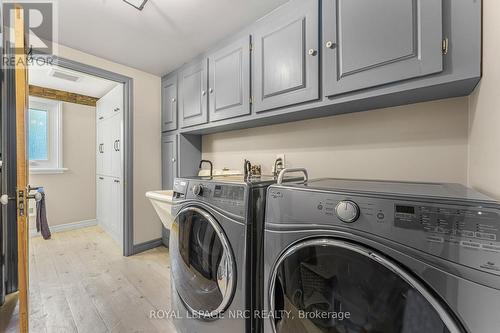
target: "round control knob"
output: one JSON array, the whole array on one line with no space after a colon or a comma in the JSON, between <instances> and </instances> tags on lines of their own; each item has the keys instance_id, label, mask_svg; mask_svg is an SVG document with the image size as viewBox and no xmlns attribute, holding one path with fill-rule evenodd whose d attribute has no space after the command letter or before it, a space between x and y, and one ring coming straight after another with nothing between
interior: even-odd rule
<instances>
[{"instance_id":1,"label":"round control knob","mask_svg":"<svg viewBox=\"0 0 500 333\"><path fill-rule=\"evenodd\" d=\"M196 184L192 187L192 191L194 195L198 196L202 195L203 191L203 186L200 184Z\"/></svg>"},{"instance_id":2,"label":"round control knob","mask_svg":"<svg viewBox=\"0 0 500 333\"><path fill-rule=\"evenodd\" d=\"M347 200L343 200L338 203L335 208L335 212L337 216L342 222L349 223L355 222L358 219L360 211L358 206L355 202Z\"/></svg>"}]
</instances>

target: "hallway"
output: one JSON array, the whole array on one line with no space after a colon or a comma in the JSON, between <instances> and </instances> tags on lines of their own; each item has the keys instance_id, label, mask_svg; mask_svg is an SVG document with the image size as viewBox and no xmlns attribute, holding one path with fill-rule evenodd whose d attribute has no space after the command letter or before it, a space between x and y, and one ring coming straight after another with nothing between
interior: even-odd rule
<instances>
[{"instance_id":1,"label":"hallway","mask_svg":"<svg viewBox=\"0 0 500 333\"><path fill-rule=\"evenodd\" d=\"M150 311L158 309L166 310L170 309L170 280L168 251L164 246L130 257L123 257L116 243L98 226L82 229L55 233L48 242L39 237L30 238L30 332L69 332L93 333L106 332L176 332L168 319L149 319ZM2 321L0 331L15 332L17 327L15 314L9 324Z\"/></svg>"}]
</instances>

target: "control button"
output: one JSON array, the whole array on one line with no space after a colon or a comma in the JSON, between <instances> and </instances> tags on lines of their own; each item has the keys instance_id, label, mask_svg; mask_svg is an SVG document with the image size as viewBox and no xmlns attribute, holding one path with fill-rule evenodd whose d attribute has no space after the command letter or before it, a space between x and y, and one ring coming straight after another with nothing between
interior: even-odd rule
<instances>
[{"instance_id":1,"label":"control button","mask_svg":"<svg viewBox=\"0 0 500 333\"><path fill-rule=\"evenodd\" d=\"M469 248L479 249L482 246L480 245L482 244L473 242L467 241L461 241L461 246Z\"/></svg>"},{"instance_id":2,"label":"control button","mask_svg":"<svg viewBox=\"0 0 500 333\"><path fill-rule=\"evenodd\" d=\"M384 213L380 212L378 213L377 214L377 219L381 220L385 218L385 217Z\"/></svg>"},{"instance_id":3,"label":"control button","mask_svg":"<svg viewBox=\"0 0 500 333\"><path fill-rule=\"evenodd\" d=\"M192 187L192 191L194 195L199 196L203 194L203 186L200 184L196 184Z\"/></svg>"},{"instance_id":4,"label":"control button","mask_svg":"<svg viewBox=\"0 0 500 333\"><path fill-rule=\"evenodd\" d=\"M481 239L487 240L496 241L496 236L495 234L479 232L475 232L475 237Z\"/></svg>"},{"instance_id":5,"label":"control button","mask_svg":"<svg viewBox=\"0 0 500 333\"><path fill-rule=\"evenodd\" d=\"M444 241L445 240L441 237L432 236L429 236L425 238L428 240L426 241L438 243L443 243Z\"/></svg>"},{"instance_id":6,"label":"control button","mask_svg":"<svg viewBox=\"0 0 500 333\"><path fill-rule=\"evenodd\" d=\"M343 200L345 201L341 201L336 205L335 210L335 212L337 216L340 220L344 222L349 223L355 222L358 218L360 213L358 205L355 202L347 200Z\"/></svg>"}]
</instances>

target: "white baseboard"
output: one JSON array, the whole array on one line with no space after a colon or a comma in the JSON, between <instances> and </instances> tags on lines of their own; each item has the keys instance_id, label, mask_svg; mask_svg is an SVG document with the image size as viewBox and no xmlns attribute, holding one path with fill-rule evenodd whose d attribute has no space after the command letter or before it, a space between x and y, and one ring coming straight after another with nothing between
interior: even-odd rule
<instances>
[{"instance_id":1,"label":"white baseboard","mask_svg":"<svg viewBox=\"0 0 500 333\"><path fill-rule=\"evenodd\" d=\"M51 226L49 226L51 233L53 233L70 230L79 229L92 226L97 225L97 221L96 219L92 219L90 220L86 220L69 223ZM30 235L31 237L40 235L40 232L37 232L36 229L30 229Z\"/></svg>"}]
</instances>

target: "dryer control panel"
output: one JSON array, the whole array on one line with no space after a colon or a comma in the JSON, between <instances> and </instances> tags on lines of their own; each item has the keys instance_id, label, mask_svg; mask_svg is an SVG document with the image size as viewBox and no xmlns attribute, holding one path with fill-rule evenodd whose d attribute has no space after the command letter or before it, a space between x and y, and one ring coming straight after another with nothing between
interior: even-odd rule
<instances>
[{"instance_id":1,"label":"dryer control panel","mask_svg":"<svg viewBox=\"0 0 500 333\"><path fill-rule=\"evenodd\" d=\"M211 182L204 182L200 180L196 180L176 179L174 183L174 201L187 200L198 200L201 202L212 205L230 214L241 217L245 216L245 210L246 186L239 184L227 184Z\"/></svg>"},{"instance_id":2,"label":"dryer control panel","mask_svg":"<svg viewBox=\"0 0 500 333\"><path fill-rule=\"evenodd\" d=\"M472 201L444 200L416 198L405 196L382 196L347 192L343 193L322 191L301 190L277 186L269 188L266 212L266 224L290 225L294 228L310 226L326 226L357 230L409 246L444 259L500 276L500 205L491 202L483 203ZM349 210L355 205L360 210L357 216ZM345 202L352 203L346 206Z\"/></svg>"}]
</instances>

